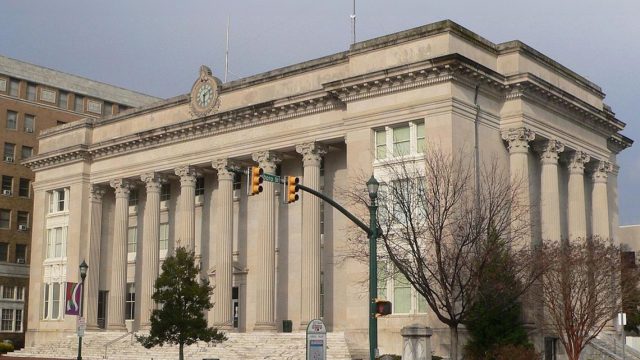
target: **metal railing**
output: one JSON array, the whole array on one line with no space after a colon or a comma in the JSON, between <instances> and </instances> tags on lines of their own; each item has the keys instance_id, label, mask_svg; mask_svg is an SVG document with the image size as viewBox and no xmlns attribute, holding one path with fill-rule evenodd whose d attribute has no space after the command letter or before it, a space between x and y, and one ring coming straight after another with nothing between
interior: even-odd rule
<instances>
[{"instance_id":1,"label":"metal railing","mask_svg":"<svg viewBox=\"0 0 640 360\"><path fill-rule=\"evenodd\" d=\"M104 345L104 352L103 359L108 359L108 354L107 356L108 350L108 348L113 344L117 342L130 335L131 335L132 339L131 341L133 341L134 332L127 332L115 339L110 341Z\"/></svg>"}]
</instances>

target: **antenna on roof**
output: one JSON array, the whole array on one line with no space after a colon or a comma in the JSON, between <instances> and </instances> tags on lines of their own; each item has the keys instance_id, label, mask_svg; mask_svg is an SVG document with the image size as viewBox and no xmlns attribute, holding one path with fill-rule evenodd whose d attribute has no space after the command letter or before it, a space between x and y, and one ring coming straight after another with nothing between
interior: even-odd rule
<instances>
[{"instance_id":1,"label":"antenna on roof","mask_svg":"<svg viewBox=\"0 0 640 360\"><path fill-rule=\"evenodd\" d=\"M352 27L352 43L353 45L356 41L356 0L353 0L353 11L351 15L350 15Z\"/></svg>"},{"instance_id":2,"label":"antenna on roof","mask_svg":"<svg viewBox=\"0 0 640 360\"><path fill-rule=\"evenodd\" d=\"M224 80L225 84L227 82L228 72L229 49L229 32L230 22L230 18L229 15L227 19L226 36L225 59L225 65Z\"/></svg>"}]
</instances>

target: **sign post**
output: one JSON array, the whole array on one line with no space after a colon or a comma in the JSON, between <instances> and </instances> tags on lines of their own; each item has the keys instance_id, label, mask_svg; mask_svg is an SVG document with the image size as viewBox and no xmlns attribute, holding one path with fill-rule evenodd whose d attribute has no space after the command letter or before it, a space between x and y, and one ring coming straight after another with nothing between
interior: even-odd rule
<instances>
[{"instance_id":1,"label":"sign post","mask_svg":"<svg viewBox=\"0 0 640 360\"><path fill-rule=\"evenodd\" d=\"M326 360L326 328L321 319L315 319L310 321L307 327L306 332L306 360Z\"/></svg>"},{"instance_id":2,"label":"sign post","mask_svg":"<svg viewBox=\"0 0 640 360\"><path fill-rule=\"evenodd\" d=\"M80 315L77 319L77 336L82 337L84 336L84 333L86 329L86 320L84 317L80 317Z\"/></svg>"}]
</instances>

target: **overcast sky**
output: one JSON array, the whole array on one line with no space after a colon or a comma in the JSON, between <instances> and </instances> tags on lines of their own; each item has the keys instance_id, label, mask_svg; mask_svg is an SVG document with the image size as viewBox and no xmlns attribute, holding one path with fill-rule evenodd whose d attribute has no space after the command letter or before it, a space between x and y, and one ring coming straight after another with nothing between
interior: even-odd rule
<instances>
[{"instance_id":1,"label":"overcast sky","mask_svg":"<svg viewBox=\"0 0 640 360\"><path fill-rule=\"evenodd\" d=\"M228 16L231 22L230 45L230 80L346 50L350 42L350 17L352 0L224 1L219 0L177 1L154 0L60 1L0 0L0 53L6 56L165 98L188 92L201 64L208 64L219 78L223 78L225 30ZM357 39L363 40L446 19L451 19L495 43L519 39L601 86L607 95L606 100L620 119L628 124L623 134L640 140L640 126L637 116L640 105L640 76L637 71L640 60L640 3L636 0L541 0L533 1L503 0L479 1L357 0ZM620 219L622 224L640 223L640 142L618 156L621 167L619 178Z\"/></svg>"}]
</instances>

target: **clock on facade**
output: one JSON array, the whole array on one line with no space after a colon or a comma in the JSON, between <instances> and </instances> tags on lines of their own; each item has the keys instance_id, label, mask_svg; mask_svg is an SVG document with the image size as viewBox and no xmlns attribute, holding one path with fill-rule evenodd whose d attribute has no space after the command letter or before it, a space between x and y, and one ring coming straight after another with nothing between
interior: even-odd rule
<instances>
[{"instance_id":1,"label":"clock on facade","mask_svg":"<svg viewBox=\"0 0 640 360\"><path fill-rule=\"evenodd\" d=\"M211 70L206 66L202 65L200 69L200 73L199 77L194 84L191 91L191 109L193 114L200 117L208 115L218 108L219 104L218 91L219 80L213 76Z\"/></svg>"}]
</instances>

